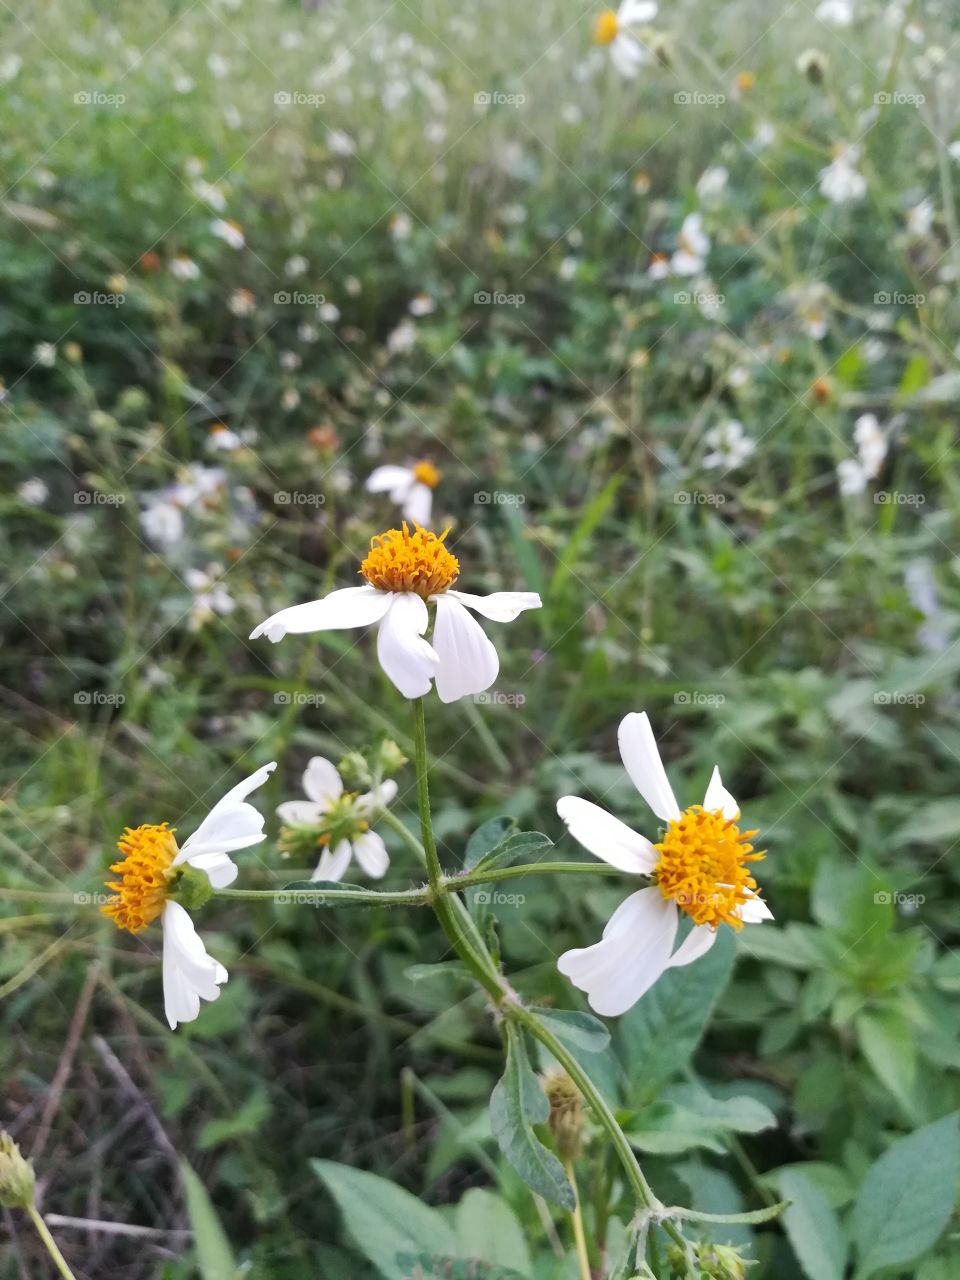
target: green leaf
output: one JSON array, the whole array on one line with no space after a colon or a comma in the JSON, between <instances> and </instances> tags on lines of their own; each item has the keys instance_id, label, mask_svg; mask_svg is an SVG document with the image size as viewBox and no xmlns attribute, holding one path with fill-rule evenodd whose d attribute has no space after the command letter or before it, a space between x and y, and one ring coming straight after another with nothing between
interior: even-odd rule
<instances>
[{"instance_id":1,"label":"green leaf","mask_svg":"<svg viewBox=\"0 0 960 1280\"><path fill-rule=\"evenodd\" d=\"M505 865L523 858L535 858L547 849L553 847L553 841L541 832L507 832L509 833L478 861L474 869L479 871Z\"/></svg>"},{"instance_id":2,"label":"green leaf","mask_svg":"<svg viewBox=\"0 0 960 1280\"><path fill-rule=\"evenodd\" d=\"M531 1266L530 1254L523 1229L510 1206L499 1196L484 1188L470 1188L458 1203L455 1218L460 1255L487 1263L494 1263L513 1268L522 1273L529 1273Z\"/></svg>"},{"instance_id":3,"label":"green leaf","mask_svg":"<svg viewBox=\"0 0 960 1280\"><path fill-rule=\"evenodd\" d=\"M896 1141L868 1170L852 1211L851 1230L858 1254L857 1280L864 1280L884 1267L901 1266L918 1257L936 1241L949 1220L954 1206L960 1174L960 1117L956 1113Z\"/></svg>"},{"instance_id":4,"label":"green leaf","mask_svg":"<svg viewBox=\"0 0 960 1280\"><path fill-rule=\"evenodd\" d=\"M254 1133L258 1130L270 1114L272 1109L266 1089L258 1085L251 1093L242 1106L229 1116L208 1121L203 1127L198 1138L197 1145L200 1150L208 1150L225 1141Z\"/></svg>"},{"instance_id":5,"label":"green leaf","mask_svg":"<svg viewBox=\"0 0 960 1280\"><path fill-rule=\"evenodd\" d=\"M619 1019L614 1032L614 1042L625 1068L630 1090L634 1097L649 1097L669 1078L688 1063L703 1034L717 1000L730 978L736 945L731 930L722 930L709 953L691 965L667 970L658 981L629 1012Z\"/></svg>"},{"instance_id":6,"label":"green leaf","mask_svg":"<svg viewBox=\"0 0 960 1280\"><path fill-rule=\"evenodd\" d=\"M398 1253L457 1256L453 1233L442 1214L427 1205L404 1189L376 1175L331 1161L311 1160L311 1166L324 1183L340 1209L348 1234L358 1251L366 1257L387 1280L396 1280Z\"/></svg>"},{"instance_id":7,"label":"green leaf","mask_svg":"<svg viewBox=\"0 0 960 1280\"><path fill-rule=\"evenodd\" d=\"M535 1007L530 1011L570 1048L593 1054L604 1052L610 1042L610 1034L605 1025L592 1015L577 1011L560 1010Z\"/></svg>"},{"instance_id":8,"label":"green leaf","mask_svg":"<svg viewBox=\"0 0 960 1280\"><path fill-rule=\"evenodd\" d=\"M643 1108L634 1122L627 1130L627 1136L633 1146L649 1154L671 1155L697 1148L704 1148L720 1154L727 1149L727 1135L732 1132L755 1133L776 1127L776 1117L770 1109L758 1100L745 1095L728 1098L715 1098L699 1086L681 1086L666 1091L657 1103Z\"/></svg>"},{"instance_id":9,"label":"green leaf","mask_svg":"<svg viewBox=\"0 0 960 1280\"><path fill-rule=\"evenodd\" d=\"M549 1116L549 1103L530 1065L522 1035L516 1027L507 1023L507 1060L504 1074L493 1090L490 1105L490 1122L493 1133L505 1158L529 1187L548 1200L570 1210L575 1208L575 1197L559 1159L540 1143L533 1131L532 1125L545 1123Z\"/></svg>"},{"instance_id":10,"label":"green leaf","mask_svg":"<svg viewBox=\"0 0 960 1280\"><path fill-rule=\"evenodd\" d=\"M782 1217L783 1225L797 1259L808 1280L843 1280L847 1253L847 1247L838 1218L821 1189L798 1169L787 1169L781 1172L777 1180L781 1195L790 1202Z\"/></svg>"},{"instance_id":11,"label":"green leaf","mask_svg":"<svg viewBox=\"0 0 960 1280\"><path fill-rule=\"evenodd\" d=\"M184 1186L187 1209L197 1254L197 1264L202 1280L234 1280L239 1274L228 1240L212 1202L203 1184L196 1173L186 1161L181 1161L180 1166Z\"/></svg>"},{"instance_id":12,"label":"green leaf","mask_svg":"<svg viewBox=\"0 0 960 1280\"><path fill-rule=\"evenodd\" d=\"M448 1256L402 1253L397 1255L397 1265L401 1270L391 1272L391 1280L527 1280L521 1273L496 1264L491 1265L473 1260L461 1260Z\"/></svg>"},{"instance_id":13,"label":"green leaf","mask_svg":"<svg viewBox=\"0 0 960 1280\"><path fill-rule=\"evenodd\" d=\"M917 1052L912 1030L906 1019L892 1011L884 1012L864 1012L857 1017L855 1024L861 1050L875 1073L912 1119L916 1119L917 1107L915 1092L917 1069Z\"/></svg>"},{"instance_id":14,"label":"green leaf","mask_svg":"<svg viewBox=\"0 0 960 1280\"><path fill-rule=\"evenodd\" d=\"M516 826L516 821L513 817L499 816L489 820L471 834L467 842L464 858L464 869L471 870L487 855L493 851Z\"/></svg>"}]
</instances>

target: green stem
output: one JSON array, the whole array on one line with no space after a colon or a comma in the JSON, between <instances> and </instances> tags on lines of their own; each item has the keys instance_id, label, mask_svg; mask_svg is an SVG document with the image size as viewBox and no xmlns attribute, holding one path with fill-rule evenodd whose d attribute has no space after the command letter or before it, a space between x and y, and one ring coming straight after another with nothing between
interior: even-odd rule
<instances>
[{"instance_id":1,"label":"green stem","mask_svg":"<svg viewBox=\"0 0 960 1280\"><path fill-rule=\"evenodd\" d=\"M614 876L624 876L622 871L605 863L567 862L545 861L547 862L481 869L446 878L445 883L454 890L474 885L518 878L528 875L545 874L579 875L609 877Z\"/></svg>"},{"instance_id":2,"label":"green stem","mask_svg":"<svg viewBox=\"0 0 960 1280\"><path fill-rule=\"evenodd\" d=\"M224 889L214 891L214 897L238 900L271 900L280 905L299 905L328 906L347 905L386 906L421 905L431 901L432 889L425 888L391 891L383 891L350 887L342 888L243 890Z\"/></svg>"},{"instance_id":3,"label":"green stem","mask_svg":"<svg viewBox=\"0 0 960 1280\"><path fill-rule=\"evenodd\" d=\"M44 1220L33 1203L27 1205L27 1210L41 1239L48 1251L53 1261L64 1280L77 1280L59 1249Z\"/></svg>"},{"instance_id":4,"label":"green stem","mask_svg":"<svg viewBox=\"0 0 960 1280\"><path fill-rule=\"evenodd\" d=\"M663 1208L644 1175L634 1152L618 1123L612 1110L578 1061L555 1035L533 1013L514 999L500 1006L504 1015L526 1028L557 1060L577 1086L592 1111L595 1118L607 1132L637 1198L643 1208L658 1211Z\"/></svg>"},{"instance_id":5,"label":"green stem","mask_svg":"<svg viewBox=\"0 0 960 1280\"><path fill-rule=\"evenodd\" d=\"M415 765L418 803L422 840L431 895L431 904L447 938L470 972L498 1004L509 991L490 959L477 945L479 940L461 928L441 869L432 827L428 781L429 767L427 755L424 706L423 698L413 700L415 735Z\"/></svg>"}]
</instances>

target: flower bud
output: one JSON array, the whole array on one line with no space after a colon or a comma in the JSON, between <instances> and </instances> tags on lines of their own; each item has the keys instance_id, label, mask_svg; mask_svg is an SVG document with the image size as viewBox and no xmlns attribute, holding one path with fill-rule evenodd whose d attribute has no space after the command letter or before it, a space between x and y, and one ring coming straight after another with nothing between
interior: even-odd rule
<instances>
[{"instance_id":1,"label":"flower bud","mask_svg":"<svg viewBox=\"0 0 960 1280\"><path fill-rule=\"evenodd\" d=\"M548 1070L540 1079L550 1105L549 1127L553 1136L558 1156L564 1164L579 1158L584 1146L584 1110L580 1092L566 1072L559 1068Z\"/></svg>"},{"instance_id":2,"label":"flower bud","mask_svg":"<svg viewBox=\"0 0 960 1280\"><path fill-rule=\"evenodd\" d=\"M172 896L188 910L193 911L200 909L209 901L213 894L213 890L209 877L205 871L188 864L176 869L178 873L175 889Z\"/></svg>"},{"instance_id":3,"label":"flower bud","mask_svg":"<svg viewBox=\"0 0 960 1280\"><path fill-rule=\"evenodd\" d=\"M408 762L397 743L390 739L383 739L375 751L373 760L374 768L380 776L388 777L396 773Z\"/></svg>"},{"instance_id":4,"label":"flower bud","mask_svg":"<svg viewBox=\"0 0 960 1280\"><path fill-rule=\"evenodd\" d=\"M352 751L345 755L339 762L337 767L340 774L347 786L355 789L368 788L372 782L371 770L364 756L359 751Z\"/></svg>"},{"instance_id":5,"label":"flower bud","mask_svg":"<svg viewBox=\"0 0 960 1280\"><path fill-rule=\"evenodd\" d=\"M34 1199L35 1179L34 1172L31 1164L23 1158L17 1145L6 1131L0 1131L0 1206L7 1208L25 1208L31 1206Z\"/></svg>"},{"instance_id":6,"label":"flower bud","mask_svg":"<svg viewBox=\"0 0 960 1280\"><path fill-rule=\"evenodd\" d=\"M811 83L819 85L823 82L829 69L829 57L819 50L811 48L804 51L799 55L796 63L798 71L808 79Z\"/></svg>"}]
</instances>

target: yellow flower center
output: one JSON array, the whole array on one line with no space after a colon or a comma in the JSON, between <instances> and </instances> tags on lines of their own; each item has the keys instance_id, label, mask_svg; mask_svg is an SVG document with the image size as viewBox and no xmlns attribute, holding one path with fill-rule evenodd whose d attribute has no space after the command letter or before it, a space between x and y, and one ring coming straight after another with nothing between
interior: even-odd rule
<instances>
[{"instance_id":1,"label":"yellow flower center","mask_svg":"<svg viewBox=\"0 0 960 1280\"><path fill-rule=\"evenodd\" d=\"M134 933L141 931L160 915L176 873L172 864L179 850L172 830L164 823L159 825L143 825L135 829L127 828L117 845L123 857L109 868L121 878L106 883L115 894L101 910L113 919L118 927Z\"/></svg>"},{"instance_id":2,"label":"yellow flower center","mask_svg":"<svg viewBox=\"0 0 960 1280\"><path fill-rule=\"evenodd\" d=\"M617 14L613 9L605 9L598 16L595 22L595 29L594 33L595 43L599 45L608 45L615 39L619 32L619 24Z\"/></svg>"},{"instance_id":3,"label":"yellow flower center","mask_svg":"<svg viewBox=\"0 0 960 1280\"><path fill-rule=\"evenodd\" d=\"M444 545L445 532L440 536L416 526L411 534L405 521L401 530L393 529L372 538L369 553L360 566L360 573L378 590L402 593L415 593L426 599L430 596L444 592L455 582L459 573L459 562Z\"/></svg>"},{"instance_id":4,"label":"yellow flower center","mask_svg":"<svg viewBox=\"0 0 960 1280\"><path fill-rule=\"evenodd\" d=\"M665 899L674 901L698 925L716 926L724 922L738 929L742 927L741 908L756 892L757 886L746 864L761 860L766 854L755 851L750 841L757 834L757 830L741 832L734 820L725 818L721 812L709 812L697 804L688 809L669 825L661 842L655 846L660 855L654 874L655 881Z\"/></svg>"},{"instance_id":5,"label":"yellow flower center","mask_svg":"<svg viewBox=\"0 0 960 1280\"><path fill-rule=\"evenodd\" d=\"M440 472L429 460L421 460L416 463L413 469L414 478L420 483L432 489L436 487L440 479Z\"/></svg>"}]
</instances>

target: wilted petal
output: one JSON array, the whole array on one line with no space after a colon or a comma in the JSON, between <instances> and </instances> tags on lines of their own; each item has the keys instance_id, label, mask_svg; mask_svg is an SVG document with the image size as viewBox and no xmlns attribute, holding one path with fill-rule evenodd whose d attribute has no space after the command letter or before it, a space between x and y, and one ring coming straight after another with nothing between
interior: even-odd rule
<instances>
[{"instance_id":1,"label":"wilted petal","mask_svg":"<svg viewBox=\"0 0 960 1280\"><path fill-rule=\"evenodd\" d=\"M265 634L275 644L287 634L299 634L317 631L343 629L373 624L385 615L391 603L391 593L379 591L370 585L337 589L323 598L279 611L257 626L250 636L251 640Z\"/></svg>"}]
</instances>

